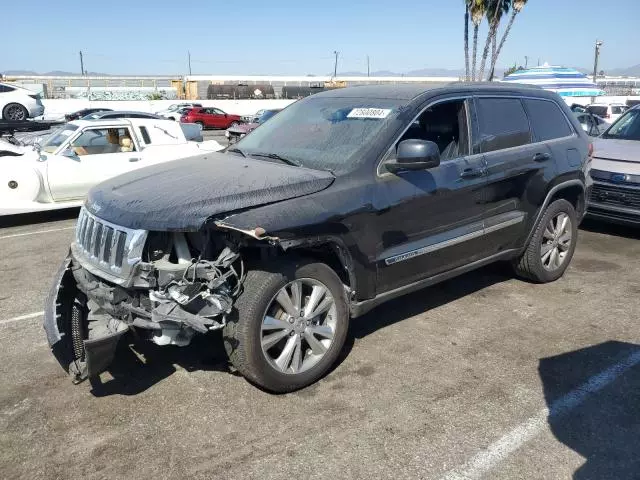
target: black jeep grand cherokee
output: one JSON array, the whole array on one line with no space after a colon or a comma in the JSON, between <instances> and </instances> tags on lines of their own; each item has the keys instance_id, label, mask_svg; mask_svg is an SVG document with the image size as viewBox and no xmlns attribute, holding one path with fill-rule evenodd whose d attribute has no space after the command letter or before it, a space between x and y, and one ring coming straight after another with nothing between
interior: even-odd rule
<instances>
[{"instance_id":1,"label":"black jeep grand cherokee","mask_svg":"<svg viewBox=\"0 0 640 480\"><path fill-rule=\"evenodd\" d=\"M517 274L533 282L553 282L564 273L573 255L589 189L590 144L574 116L558 96L537 88L475 84L459 84L428 90L420 86L364 86L321 93L295 103L223 153L214 153L157 165L109 180L92 190L80 214L74 241L56 279L46 306L45 329L55 355L77 382L107 369L119 339L129 328L160 345L187 345L194 335L221 329L230 362L250 381L276 393L301 388L319 379L335 361L345 341L349 320L385 301L498 260L511 261Z\"/></svg>"}]
</instances>

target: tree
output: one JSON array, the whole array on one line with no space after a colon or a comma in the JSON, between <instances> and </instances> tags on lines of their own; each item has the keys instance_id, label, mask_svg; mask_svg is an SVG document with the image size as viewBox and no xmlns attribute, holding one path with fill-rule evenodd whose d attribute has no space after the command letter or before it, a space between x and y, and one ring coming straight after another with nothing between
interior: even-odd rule
<instances>
[{"instance_id":1,"label":"tree","mask_svg":"<svg viewBox=\"0 0 640 480\"><path fill-rule=\"evenodd\" d=\"M487 0L469 0L469 9L472 22L474 26L473 45L472 67L471 72L471 80L476 81L477 52L479 28L486 12L486 6Z\"/></svg>"},{"instance_id":2,"label":"tree","mask_svg":"<svg viewBox=\"0 0 640 480\"><path fill-rule=\"evenodd\" d=\"M503 76L506 77L514 73L525 69L521 66L516 67L515 63L514 65L505 71Z\"/></svg>"},{"instance_id":3,"label":"tree","mask_svg":"<svg viewBox=\"0 0 640 480\"><path fill-rule=\"evenodd\" d=\"M479 81L483 79L487 60L489 55L489 49L496 36L502 15L508 13L511 4L511 0L487 0L486 11L486 15L489 25L489 29L482 56L480 70L478 76Z\"/></svg>"},{"instance_id":4,"label":"tree","mask_svg":"<svg viewBox=\"0 0 640 480\"><path fill-rule=\"evenodd\" d=\"M496 64L499 56L512 27L516 17L522 10L526 4L528 0L512 0L512 12L510 20L503 35L499 45L495 53L492 58L489 79L493 79Z\"/></svg>"}]
</instances>

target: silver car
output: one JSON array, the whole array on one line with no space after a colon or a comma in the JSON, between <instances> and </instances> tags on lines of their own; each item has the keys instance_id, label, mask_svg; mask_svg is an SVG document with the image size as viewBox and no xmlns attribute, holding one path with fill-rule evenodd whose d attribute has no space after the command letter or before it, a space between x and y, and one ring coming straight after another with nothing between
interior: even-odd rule
<instances>
[{"instance_id":1,"label":"silver car","mask_svg":"<svg viewBox=\"0 0 640 480\"><path fill-rule=\"evenodd\" d=\"M598 138L594 140L594 154L591 172L593 187L588 206L588 212L589 216L613 222L640 226L640 106L636 106L625 113Z\"/></svg>"}]
</instances>

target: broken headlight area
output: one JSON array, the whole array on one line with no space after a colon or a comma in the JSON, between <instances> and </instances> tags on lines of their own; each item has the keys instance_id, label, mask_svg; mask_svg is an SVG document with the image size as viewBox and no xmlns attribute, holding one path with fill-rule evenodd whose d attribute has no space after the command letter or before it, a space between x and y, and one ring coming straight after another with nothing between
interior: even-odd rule
<instances>
[{"instance_id":1,"label":"broken headlight area","mask_svg":"<svg viewBox=\"0 0 640 480\"><path fill-rule=\"evenodd\" d=\"M149 232L140 262L133 267L130 278L123 282L127 287L105 280L96 269L90 269L87 259L71 256L66 262L53 287L47 307L51 311L45 317L45 328L57 358L77 382L100 373L108 367L113 359L119 339L130 329L159 345L187 346L196 333L205 333L223 328L226 323L226 316L231 312L235 298L240 294L245 273L244 263L237 245L224 238L205 238L200 234Z\"/></svg>"}]
</instances>

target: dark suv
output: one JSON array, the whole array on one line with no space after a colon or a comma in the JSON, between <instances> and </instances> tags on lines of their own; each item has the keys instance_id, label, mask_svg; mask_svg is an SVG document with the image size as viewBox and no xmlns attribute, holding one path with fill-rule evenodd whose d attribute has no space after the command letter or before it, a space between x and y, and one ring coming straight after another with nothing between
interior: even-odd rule
<instances>
[{"instance_id":1,"label":"dark suv","mask_svg":"<svg viewBox=\"0 0 640 480\"><path fill-rule=\"evenodd\" d=\"M557 95L537 88L475 84L457 84L427 91L423 86L365 86L324 92L294 103L227 151L151 166L107 181L91 190L80 215L74 240L56 278L46 307L45 328L55 355L76 381L95 376L110 365L119 338L130 329L159 345L187 345L194 335L221 329L229 360L247 379L270 391L285 392L306 386L323 376L336 360L346 338L349 321L385 301L499 260L511 261L517 274L532 282L551 282L562 276L572 257L589 190L590 143L575 117Z\"/></svg>"}]
</instances>

